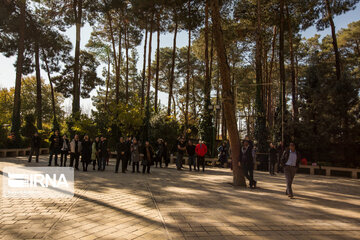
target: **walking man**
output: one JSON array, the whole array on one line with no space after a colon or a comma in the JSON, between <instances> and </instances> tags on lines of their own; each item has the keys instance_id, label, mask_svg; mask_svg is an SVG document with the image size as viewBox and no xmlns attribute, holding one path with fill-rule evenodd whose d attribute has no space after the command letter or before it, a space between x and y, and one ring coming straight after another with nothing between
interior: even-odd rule
<instances>
[{"instance_id":1,"label":"walking man","mask_svg":"<svg viewBox=\"0 0 360 240\"><path fill-rule=\"evenodd\" d=\"M241 148L240 159L243 169L245 177L249 180L249 184L250 188L256 188L256 183L257 183L253 178L254 163L253 160L252 148L248 140L244 140L243 142L243 146Z\"/></svg>"},{"instance_id":2,"label":"walking man","mask_svg":"<svg viewBox=\"0 0 360 240\"><path fill-rule=\"evenodd\" d=\"M297 170L299 166L301 160L301 156L299 152L296 150L295 145L294 143L290 143L289 147L290 148L285 151L284 152L281 159L282 166L284 167L284 171L286 179L287 188L286 189L286 196L287 194L290 198L294 197L292 189L292 184Z\"/></svg>"},{"instance_id":3,"label":"walking man","mask_svg":"<svg viewBox=\"0 0 360 240\"><path fill-rule=\"evenodd\" d=\"M207 152L207 147L201 139L198 144L196 146L195 151L197 155L197 170L199 173L200 169L200 165L202 165L203 173L205 170L205 156Z\"/></svg>"},{"instance_id":4,"label":"walking man","mask_svg":"<svg viewBox=\"0 0 360 240\"><path fill-rule=\"evenodd\" d=\"M32 156L35 152L36 158L36 162L39 162L39 154L41 143L41 139L37 132L36 131L32 137L31 142L31 148L28 160L28 162L31 162L32 158Z\"/></svg>"},{"instance_id":5,"label":"walking man","mask_svg":"<svg viewBox=\"0 0 360 240\"><path fill-rule=\"evenodd\" d=\"M80 169L78 167L79 163L80 154L82 150L82 145L80 141L79 140L79 136L76 134L70 144L70 167L73 167L74 165L74 159L75 161L75 169L78 170Z\"/></svg>"}]
</instances>

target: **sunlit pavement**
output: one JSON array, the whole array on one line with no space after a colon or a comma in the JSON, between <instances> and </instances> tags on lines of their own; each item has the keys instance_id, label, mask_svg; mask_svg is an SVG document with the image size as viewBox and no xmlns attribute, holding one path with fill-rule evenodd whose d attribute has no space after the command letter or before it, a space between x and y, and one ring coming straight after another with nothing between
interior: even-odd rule
<instances>
[{"instance_id":1,"label":"sunlit pavement","mask_svg":"<svg viewBox=\"0 0 360 240\"><path fill-rule=\"evenodd\" d=\"M285 194L285 182L283 174L273 177L263 172L256 172L255 175L259 188L254 190L232 187L230 183L232 179L231 173L228 169L209 168L205 173L191 172L186 169L180 172L175 170L173 165L168 169L151 168L152 174L114 173L114 158L104 173L91 170L87 172L76 172L75 195L72 199L15 199L1 198L0 213L0 239L175 239L360 239L360 180L298 174L295 178L294 189L295 199L289 199ZM25 157L0 159L0 171L6 166L22 165L31 166L46 166L47 156L42 156L39 163L28 164ZM0 179L1 189L3 179Z\"/></svg>"}]
</instances>

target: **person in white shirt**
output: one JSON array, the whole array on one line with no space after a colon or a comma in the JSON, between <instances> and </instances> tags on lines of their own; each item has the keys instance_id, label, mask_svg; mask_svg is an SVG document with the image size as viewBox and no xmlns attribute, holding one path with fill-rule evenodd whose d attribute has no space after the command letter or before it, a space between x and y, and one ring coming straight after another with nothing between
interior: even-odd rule
<instances>
[{"instance_id":1,"label":"person in white shirt","mask_svg":"<svg viewBox=\"0 0 360 240\"><path fill-rule=\"evenodd\" d=\"M282 166L284 167L284 171L286 179L287 186L286 193L290 198L294 197L292 189L292 185L295 175L300 163L301 159L300 153L296 150L295 145L294 143L290 143L289 148L290 149L285 150L282 156Z\"/></svg>"}]
</instances>

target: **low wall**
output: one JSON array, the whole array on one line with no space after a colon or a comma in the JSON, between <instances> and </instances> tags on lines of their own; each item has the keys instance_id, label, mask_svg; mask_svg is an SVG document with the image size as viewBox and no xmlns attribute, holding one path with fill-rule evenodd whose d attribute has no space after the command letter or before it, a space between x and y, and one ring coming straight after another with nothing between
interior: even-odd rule
<instances>
[{"instance_id":1,"label":"low wall","mask_svg":"<svg viewBox=\"0 0 360 240\"><path fill-rule=\"evenodd\" d=\"M13 157L22 156L26 156L30 154L30 148L24 148L20 149L0 149L0 157ZM47 148L40 148L40 155L43 154L49 154L49 149Z\"/></svg>"},{"instance_id":2,"label":"low wall","mask_svg":"<svg viewBox=\"0 0 360 240\"><path fill-rule=\"evenodd\" d=\"M341 175L347 176L355 179L360 178L360 168L346 168L327 166L320 166L304 165L300 165L299 170L304 170L308 169L308 174L312 175L316 175L335 176L333 175L339 176L341 172L342 174ZM217 161L218 161L218 158L206 158L205 160L206 162L210 162L212 166L215 166ZM170 161L171 163L175 163L176 159L176 156L172 155L171 154ZM254 169L256 170L260 162L256 162ZM188 157L184 157L185 163L186 164L188 164ZM228 163L232 162L229 158Z\"/></svg>"}]
</instances>

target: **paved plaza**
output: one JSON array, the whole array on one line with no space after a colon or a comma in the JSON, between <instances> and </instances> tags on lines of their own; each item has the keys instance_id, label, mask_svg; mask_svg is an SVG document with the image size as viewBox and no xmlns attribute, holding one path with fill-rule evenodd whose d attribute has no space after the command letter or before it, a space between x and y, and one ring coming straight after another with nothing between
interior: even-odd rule
<instances>
[{"instance_id":1,"label":"paved plaza","mask_svg":"<svg viewBox=\"0 0 360 240\"><path fill-rule=\"evenodd\" d=\"M186 169L180 172L172 166L168 169L152 168L152 174L114 173L114 159L110 159L110 164L104 172L91 171L85 172L80 171L75 173L75 196L70 199L10 199L1 197L0 208L0 239L207 239L325 239L360 239L360 180L298 174L295 178L294 192L296 199L289 199L285 194L285 182L283 173L273 177L264 172L255 172L255 177L258 181L258 189L235 188L229 183L233 180L229 169L209 168L205 173L190 172ZM7 158L0 158L0 171L6 166L47 166L46 156L41 156L40 163L32 163L28 164L25 157ZM4 175L0 181L1 188Z\"/></svg>"}]
</instances>

